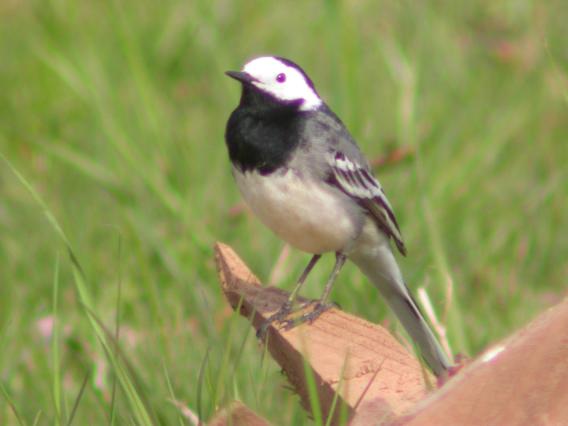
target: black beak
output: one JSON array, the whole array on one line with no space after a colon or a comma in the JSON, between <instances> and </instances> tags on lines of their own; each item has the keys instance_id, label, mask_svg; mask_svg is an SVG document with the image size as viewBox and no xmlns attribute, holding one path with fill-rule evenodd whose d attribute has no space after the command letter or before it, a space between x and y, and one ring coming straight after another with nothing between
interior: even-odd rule
<instances>
[{"instance_id":1,"label":"black beak","mask_svg":"<svg viewBox=\"0 0 568 426\"><path fill-rule=\"evenodd\" d=\"M250 84L255 81L257 80L249 74L245 72L235 71L226 71L225 74L230 77L244 84Z\"/></svg>"}]
</instances>

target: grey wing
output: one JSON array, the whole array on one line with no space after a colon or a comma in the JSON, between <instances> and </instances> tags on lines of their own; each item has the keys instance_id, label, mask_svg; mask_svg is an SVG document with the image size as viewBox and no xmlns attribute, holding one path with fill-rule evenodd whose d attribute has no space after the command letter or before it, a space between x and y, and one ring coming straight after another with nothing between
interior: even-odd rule
<instances>
[{"instance_id":1,"label":"grey wing","mask_svg":"<svg viewBox=\"0 0 568 426\"><path fill-rule=\"evenodd\" d=\"M394 240L397 247L401 254L406 255L406 250L398 224L392 208L379 182L372 174L365 164L361 164L354 159L349 158L346 154L340 151L334 151L329 154L328 160L331 167L331 174L329 182L354 199L369 212L379 228Z\"/></svg>"}]
</instances>

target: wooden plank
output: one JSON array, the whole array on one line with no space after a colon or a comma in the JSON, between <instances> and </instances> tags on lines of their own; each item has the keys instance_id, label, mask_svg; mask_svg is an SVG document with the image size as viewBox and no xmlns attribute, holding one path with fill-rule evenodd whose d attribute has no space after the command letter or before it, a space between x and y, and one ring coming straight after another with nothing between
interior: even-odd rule
<instances>
[{"instance_id":1,"label":"wooden plank","mask_svg":"<svg viewBox=\"0 0 568 426\"><path fill-rule=\"evenodd\" d=\"M386 420L394 418L407 411L423 398L426 392L423 369L417 360L383 327L365 321L336 309L332 309L322 314L312 325L305 324L288 331L279 330L272 326L268 333L268 350L283 370L299 395L305 408L309 410L310 406L304 371L305 361L311 366L315 376L322 409L325 416L329 413L336 390L339 390L340 404L344 404L351 417L358 408L363 408L375 418ZM255 330L286 301L287 293L279 289L262 287L260 282L231 248L222 243L215 246L216 260L223 291L233 308L240 306L240 313L251 320ZM333 415L336 423L339 418L338 409Z\"/></svg>"}]
</instances>

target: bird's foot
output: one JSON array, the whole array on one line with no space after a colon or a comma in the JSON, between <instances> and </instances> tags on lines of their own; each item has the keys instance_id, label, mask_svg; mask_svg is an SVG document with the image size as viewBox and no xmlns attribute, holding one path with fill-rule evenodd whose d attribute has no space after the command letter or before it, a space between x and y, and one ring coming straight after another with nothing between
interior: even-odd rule
<instances>
[{"instance_id":1,"label":"bird's foot","mask_svg":"<svg viewBox=\"0 0 568 426\"><path fill-rule=\"evenodd\" d=\"M297 317L288 319L281 321L281 329L288 331L306 322L310 324L314 321L324 312L332 308L337 307L336 303L323 303L319 301L313 301L309 303L313 305L313 310L304 313Z\"/></svg>"},{"instance_id":2,"label":"bird's foot","mask_svg":"<svg viewBox=\"0 0 568 426\"><path fill-rule=\"evenodd\" d=\"M256 335L258 339L263 340L265 339L268 328L272 323L276 322L280 322L286 318L292 311L292 302L288 301L282 305L278 311L266 319L261 325L257 331Z\"/></svg>"},{"instance_id":3,"label":"bird's foot","mask_svg":"<svg viewBox=\"0 0 568 426\"><path fill-rule=\"evenodd\" d=\"M257 331L256 335L258 339L263 340L265 339L268 328L274 323L280 323L280 329L289 330L300 324L307 322L311 323L323 312L328 309L338 305L334 304L322 304L318 301L314 301L312 300L293 306L293 303L288 301L280 307L278 311L266 319L261 325ZM287 318L292 314L303 311L310 306L314 306L314 308L309 312L301 314L294 318Z\"/></svg>"}]
</instances>

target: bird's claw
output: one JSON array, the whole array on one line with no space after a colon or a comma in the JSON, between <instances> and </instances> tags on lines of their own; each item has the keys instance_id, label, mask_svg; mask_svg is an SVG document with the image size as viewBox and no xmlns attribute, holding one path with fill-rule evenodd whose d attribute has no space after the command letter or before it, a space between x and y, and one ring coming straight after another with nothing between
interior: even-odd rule
<instances>
[{"instance_id":1,"label":"bird's claw","mask_svg":"<svg viewBox=\"0 0 568 426\"><path fill-rule=\"evenodd\" d=\"M314 308L310 311L303 314L295 318L287 319L280 322L281 326L280 329L283 329L284 331L288 331L304 323L312 324L321 314L328 310L338 306L334 303L322 303L318 301L312 302Z\"/></svg>"},{"instance_id":2,"label":"bird's claw","mask_svg":"<svg viewBox=\"0 0 568 426\"><path fill-rule=\"evenodd\" d=\"M289 302L287 302L283 305L282 305L278 311L269 317L262 323L257 331L256 336L260 341L265 339L268 328L272 323L276 322L280 322L286 318L292 309L292 304Z\"/></svg>"},{"instance_id":3,"label":"bird's claw","mask_svg":"<svg viewBox=\"0 0 568 426\"><path fill-rule=\"evenodd\" d=\"M258 329L256 334L257 338L263 341L270 325L277 322L280 330L288 331L299 325L306 323L311 324L324 312L330 309L339 306L335 303L323 303L319 301L311 301L302 305L299 309L304 309L310 305L313 305L313 309L298 316L293 318L287 318L290 313L293 313L292 309L292 305L288 302L284 305L274 314L265 320Z\"/></svg>"}]
</instances>

